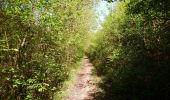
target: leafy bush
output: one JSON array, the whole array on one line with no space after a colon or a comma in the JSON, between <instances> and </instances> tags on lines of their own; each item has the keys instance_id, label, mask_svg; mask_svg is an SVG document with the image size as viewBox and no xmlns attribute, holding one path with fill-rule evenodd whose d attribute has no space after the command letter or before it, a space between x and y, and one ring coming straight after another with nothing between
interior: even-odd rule
<instances>
[{"instance_id":1,"label":"leafy bush","mask_svg":"<svg viewBox=\"0 0 170 100\"><path fill-rule=\"evenodd\" d=\"M91 2L83 0L72 0L66 2L62 0L1 0L0 3L0 67L0 99L13 100L31 100L29 99L38 100L49 100L53 99L53 94L61 88L64 81L68 79L70 71L73 68L72 65L78 62L84 55L85 41L89 35L91 26L94 21L92 21L94 15L90 12L93 12L92 6L95 5L95 0ZM92 16L89 18L86 16Z\"/></svg>"},{"instance_id":2,"label":"leafy bush","mask_svg":"<svg viewBox=\"0 0 170 100\"><path fill-rule=\"evenodd\" d=\"M170 87L169 89L170 82L169 77L170 77L169 70L170 72L169 64L170 66L169 59L170 61L169 35L170 35L169 31L170 27L169 14L168 15L170 1L158 0L126 0L124 1L119 1L116 7L107 18L105 24L104 22L103 28L98 34L102 35L93 41L94 42L90 49L88 50L88 54L96 68L99 74L104 76L103 83L101 86L105 92L105 98L112 100L156 100L169 100Z\"/></svg>"}]
</instances>

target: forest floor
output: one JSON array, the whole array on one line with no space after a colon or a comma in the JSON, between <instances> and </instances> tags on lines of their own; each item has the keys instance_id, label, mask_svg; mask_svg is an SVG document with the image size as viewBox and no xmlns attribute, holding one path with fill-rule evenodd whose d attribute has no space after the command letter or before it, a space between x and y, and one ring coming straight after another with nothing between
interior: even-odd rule
<instances>
[{"instance_id":1,"label":"forest floor","mask_svg":"<svg viewBox=\"0 0 170 100\"><path fill-rule=\"evenodd\" d=\"M76 77L75 81L73 85L69 90L68 97L67 95L66 100L93 100L93 96L91 95L95 94L96 90L97 92L97 84L93 76L92 69L93 71L93 67L91 63L90 63L88 58L86 57L84 57L83 63L82 67L80 71Z\"/></svg>"}]
</instances>

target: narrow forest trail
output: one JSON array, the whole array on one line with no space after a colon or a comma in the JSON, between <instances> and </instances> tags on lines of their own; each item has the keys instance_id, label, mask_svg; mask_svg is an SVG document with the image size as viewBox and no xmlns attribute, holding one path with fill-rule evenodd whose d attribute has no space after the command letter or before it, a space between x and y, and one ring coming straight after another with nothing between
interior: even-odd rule
<instances>
[{"instance_id":1,"label":"narrow forest trail","mask_svg":"<svg viewBox=\"0 0 170 100\"><path fill-rule=\"evenodd\" d=\"M68 98L67 96L66 100L91 100L93 99L92 94L95 93L95 92L97 88L95 87L97 87L94 79L92 75L92 70L93 68L87 57L85 57L83 63L82 67L80 71L76 77L76 79L74 83L73 88L72 86L69 90Z\"/></svg>"}]
</instances>

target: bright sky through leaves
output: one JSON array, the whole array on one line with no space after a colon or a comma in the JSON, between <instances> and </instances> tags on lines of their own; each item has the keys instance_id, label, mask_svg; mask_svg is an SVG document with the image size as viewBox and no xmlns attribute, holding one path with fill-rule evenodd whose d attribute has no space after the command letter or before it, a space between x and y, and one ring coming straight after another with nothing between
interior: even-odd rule
<instances>
[{"instance_id":1,"label":"bright sky through leaves","mask_svg":"<svg viewBox=\"0 0 170 100\"><path fill-rule=\"evenodd\" d=\"M101 25L105 20L105 18L109 13L109 9L117 4L116 3L116 2L111 3L105 2L107 1L100 0L99 4L96 8L97 12L97 18L98 16L97 23L98 21L98 26L97 30L101 29L102 28Z\"/></svg>"}]
</instances>

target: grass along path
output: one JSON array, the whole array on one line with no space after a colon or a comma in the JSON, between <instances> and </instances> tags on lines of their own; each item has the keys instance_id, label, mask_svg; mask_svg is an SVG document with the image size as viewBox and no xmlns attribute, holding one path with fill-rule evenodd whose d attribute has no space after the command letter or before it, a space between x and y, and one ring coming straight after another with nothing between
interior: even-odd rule
<instances>
[{"instance_id":1,"label":"grass along path","mask_svg":"<svg viewBox=\"0 0 170 100\"><path fill-rule=\"evenodd\" d=\"M65 99L68 100L92 100L93 98L92 94L94 94L96 92L97 88L97 86L94 78L93 77L92 71L93 67L92 66L90 62L89 64L89 60L86 56L83 61L83 63L82 67L80 71L76 77L74 84L72 87L70 87L68 95Z\"/></svg>"},{"instance_id":2,"label":"grass along path","mask_svg":"<svg viewBox=\"0 0 170 100\"><path fill-rule=\"evenodd\" d=\"M72 66L75 67L71 69L69 79L64 82L62 87L61 90L55 93L54 100L65 100L65 96L66 98L69 92L70 86L71 88L74 84L74 82L76 78L76 76L81 69L81 68L83 61L83 57L82 60L79 60L81 61Z\"/></svg>"}]
</instances>

